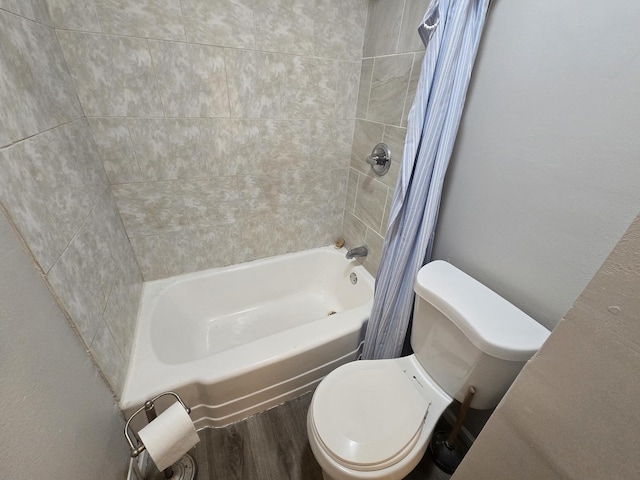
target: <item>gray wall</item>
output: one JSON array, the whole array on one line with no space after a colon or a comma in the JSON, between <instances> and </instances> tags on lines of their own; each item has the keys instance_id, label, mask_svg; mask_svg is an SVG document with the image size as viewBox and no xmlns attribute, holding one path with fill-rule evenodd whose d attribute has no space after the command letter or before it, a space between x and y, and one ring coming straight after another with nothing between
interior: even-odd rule
<instances>
[{"instance_id":1,"label":"gray wall","mask_svg":"<svg viewBox=\"0 0 640 480\"><path fill-rule=\"evenodd\" d=\"M519 2L499 0L492 4L474 71L461 128L448 174L436 237L435 257L447 259L503 295L549 328L553 328L580 293L640 209L640 169L638 165L640 113L640 35L637 26L640 16L640 4L619 0L603 5L591 0Z\"/></svg>"},{"instance_id":2,"label":"gray wall","mask_svg":"<svg viewBox=\"0 0 640 480\"><path fill-rule=\"evenodd\" d=\"M2 447L0 451L0 470L5 478L26 479L45 478L55 480L82 479L124 479L129 452L122 434L123 422L116 403L104 381L100 377L61 310L48 290L30 256L24 249L5 216L0 212L0 402L3 406L0 421L2 432Z\"/></svg>"},{"instance_id":3,"label":"gray wall","mask_svg":"<svg viewBox=\"0 0 640 480\"><path fill-rule=\"evenodd\" d=\"M117 395L121 390L131 349L142 279L109 188L108 180L70 76L44 1L0 1L0 160L0 203L16 227L45 278L90 353L96 361Z\"/></svg>"},{"instance_id":4,"label":"gray wall","mask_svg":"<svg viewBox=\"0 0 640 480\"><path fill-rule=\"evenodd\" d=\"M344 218L343 236L349 248L364 244L369 248L369 255L362 263L373 274L377 273L392 199L402 155L406 133L406 122L417 84L424 48L417 33L417 26L427 7L430 0L385 1L381 0L370 0L369 6L358 95L356 121L351 155L348 186ZM390 172L379 178L365 161L375 145L383 140L391 149L392 162Z\"/></svg>"},{"instance_id":5,"label":"gray wall","mask_svg":"<svg viewBox=\"0 0 640 480\"><path fill-rule=\"evenodd\" d=\"M640 140L635 133L640 122L639 65L634 59L639 53L638 33L634 26L640 16L640 8L619 0L603 10L577 1L520 3L497 0L492 2L471 81L462 122L448 172L436 236L434 257L448 260L497 291L549 328L553 328L588 282L640 208L640 168L636 167ZM349 247L365 243L372 253L364 263L374 273L377 269L397 174L397 162L385 177L375 177L364 159L378 140L390 143L395 160L400 160L406 129L406 118L413 98L422 48L415 28L428 5L428 0L385 1L370 0L343 232ZM615 13L625 11L622 19Z\"/></svg>"},{"instance_id":6,"label":"gray wall","mask_svg":"<svg viewBox=\"0 0 640 480\"><path fill-rule=\"evenodd\" d=\"M640 449L640 413L636 404L640 389L638 377L638 346L640 342L640 324L638 317L640 306L640 215L633 223L534 359L526 366L494 413L455 474L453 480L562 479L634 479L638 477L638 453Z\"/></svg>"},{"instance_id":7,"label":"gray wall","mask_svg":"<svg viewBox=\"0 0 640 480\"><path fill-rule=\"evenodd\" d=\"M552 330L574 301L640 209L640 171L638 167L640 104L637 21L640 17L640 9L620 0L601 9L595 2L514 2L493 0L477 58L454 154L450 163L436 235L434 258L446 259L494 289ZM406 120L418 75L410 74L406 98L400 92L390 97L396 112L404 109L401 123L371 116L370 103L385 102L385 91L393 92L395 83L404 82L400 65L407 50L415 49L414 63L420 61L421 47L413 25L426 11L428 0L397 2L371 1L365 40L364 55L343 234L349 247L365 243L374 251L367 260L370 270L376 271L397 173L397 164L386 177L376 178L363 160L376 142L385 139L397 151L388 134L395 134L400 149L404 140ZM398 62L392 77L375 89L372 70L377 61ZM490 412L474 412L465 424L474 435L480 431Z\"/></svg>"},{"instance_id":8,"label":"gray wall","mask_svg":"<svg viewBox=\"0 0 640 480\"><path fill-rule=\"evenodd\" d=\"M118 207L145 279L149 280L332 243L340 235L347 185L349 158L353 132L367 4L365 0L298 0L291 2L255 0L48 0L53 20L68 66L101 156Z\"/></svg>"}]
</instances>

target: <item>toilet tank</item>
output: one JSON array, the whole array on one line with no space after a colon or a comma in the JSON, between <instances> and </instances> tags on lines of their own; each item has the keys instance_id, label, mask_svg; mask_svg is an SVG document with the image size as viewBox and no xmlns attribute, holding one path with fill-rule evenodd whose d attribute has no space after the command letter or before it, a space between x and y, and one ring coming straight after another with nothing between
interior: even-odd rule
<instances>
[{"instance_id":1,"label":"toilet tank","mask_svg":"<svg viewBox=\"0 0 640 480\"><path fill-rule=\"evenodd\" d=\"M470 407L478 409L488 409L496 406L524 365L544 343L550 332L526 314L491 290L449 263L442 261L434 261L422 267L418 273L415 284L416 297L411 336L411 344L416 357L424 369L435 382L452 397L459 401L463 400L469 386L474 386L476 391Z\"/></svg>"}]
</instances>

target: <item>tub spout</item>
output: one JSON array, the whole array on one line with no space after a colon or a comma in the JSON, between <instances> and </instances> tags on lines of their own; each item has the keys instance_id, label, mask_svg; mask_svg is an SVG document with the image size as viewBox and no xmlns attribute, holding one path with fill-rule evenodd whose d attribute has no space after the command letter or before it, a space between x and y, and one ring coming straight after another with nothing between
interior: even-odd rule
<instances>
[{"instance_id":1,"label":"tub spout","mask_svg":"<svg viewBox=\"0 0 640 480\"><path fill-rule=\"evenodd\" d=\"M346 258L348 259L352 259L358 257L366 257L368 253L368 250L366 246L361 246L349 250L346 254Z\"/></svg>"}]
</instances>

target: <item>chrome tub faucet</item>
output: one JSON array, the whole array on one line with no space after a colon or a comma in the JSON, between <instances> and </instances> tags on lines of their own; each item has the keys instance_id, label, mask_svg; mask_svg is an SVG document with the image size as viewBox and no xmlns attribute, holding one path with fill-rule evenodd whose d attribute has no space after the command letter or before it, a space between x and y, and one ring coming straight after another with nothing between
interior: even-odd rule
<instances>
[{"instance_id":1,"label":"chrome tub faucet","mask_svg":"<svg viewBox=\"0 0 640 480\"><path fill-rule=\"evenodd\" d=\"M366 246L360 246L349 250L346 254L346 258L348 259L352 259L358 257L366 257L368 253L368 250Z\"/></svg>"}]
</instances>

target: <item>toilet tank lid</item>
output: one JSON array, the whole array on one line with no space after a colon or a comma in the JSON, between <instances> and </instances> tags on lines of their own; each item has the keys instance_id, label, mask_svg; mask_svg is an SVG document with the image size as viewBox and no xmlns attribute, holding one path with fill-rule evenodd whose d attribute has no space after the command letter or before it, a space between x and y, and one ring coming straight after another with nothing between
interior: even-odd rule
<instances>
[{"instance_id":1,"label":"toilet tank lid","mask_svg":"<svg viewBox=\"0 0 640 480\"><path fill-rule=\"evenodd\" d=\"M477 348L487 354L501 359L513 361L526 361L540 348L550 333L547 329L509 302L476 280L447 262L441 260L437 260L424 265L418 272L415 284L415 293L432 305L455 324Z\"/></svg>"}]
</instances>

